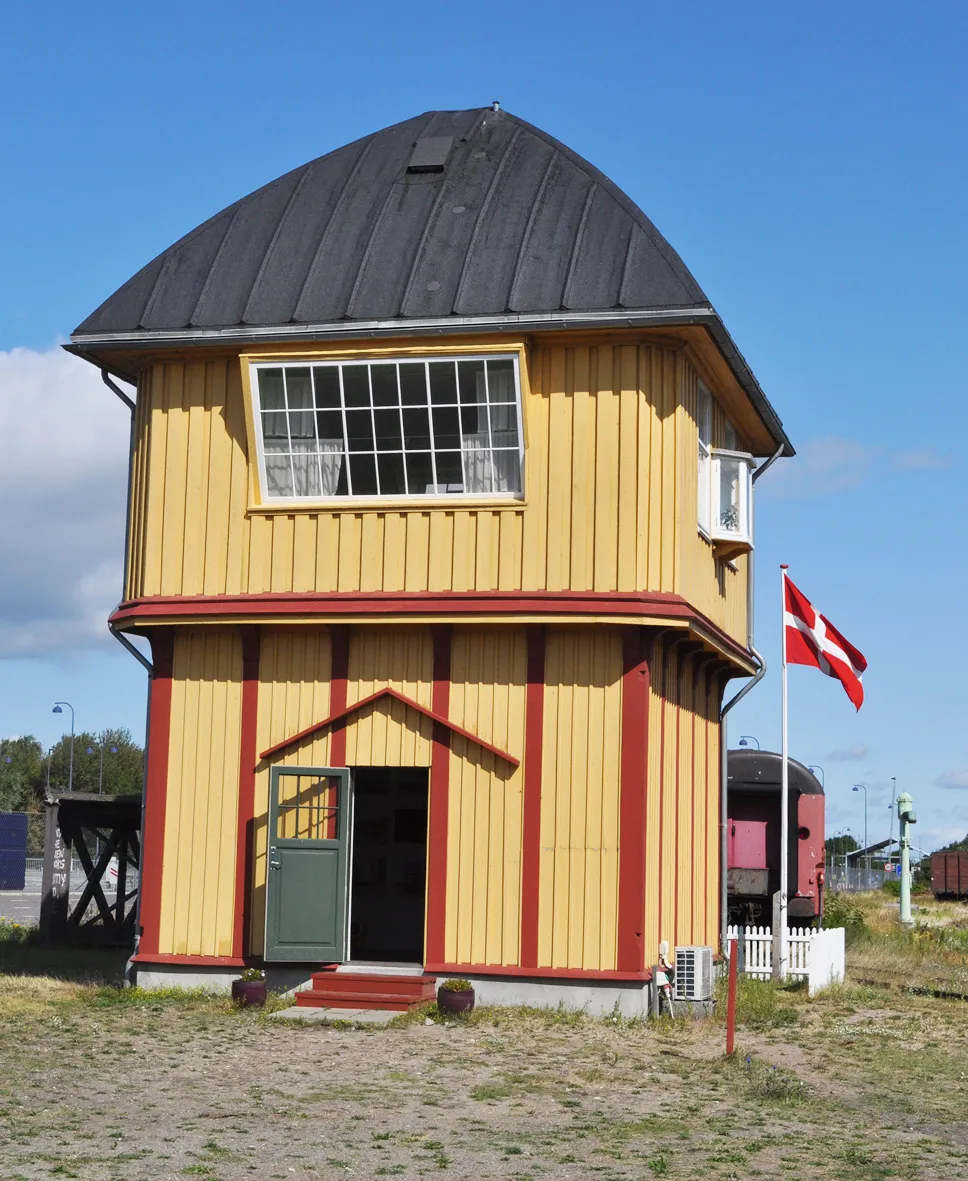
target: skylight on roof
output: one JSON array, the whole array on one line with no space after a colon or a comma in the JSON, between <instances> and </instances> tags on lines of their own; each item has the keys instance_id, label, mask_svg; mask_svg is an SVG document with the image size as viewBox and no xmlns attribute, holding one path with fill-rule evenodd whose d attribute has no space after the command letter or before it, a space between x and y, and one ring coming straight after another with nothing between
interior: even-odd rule
<instances>
[{"instance_id":1,"label":"skylight on roof","mask_svg":"<svg viewBox=\"0 0 968 1181\"><path fill-rule=\"evenodd\" d=\"M443 172L446 160L452 146L454 136L444 137L422 137L416 141L406 172L410 173Z\"/></svg>"}]
</instances>

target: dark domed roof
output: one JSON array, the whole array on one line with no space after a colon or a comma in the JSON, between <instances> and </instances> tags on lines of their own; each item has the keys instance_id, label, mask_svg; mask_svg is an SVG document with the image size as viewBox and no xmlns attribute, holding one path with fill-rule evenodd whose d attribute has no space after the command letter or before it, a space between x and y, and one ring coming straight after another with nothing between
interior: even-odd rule
<instances>
[{"instance_id":1,"label":"dark domed roof","mask_svg":"<svg viewBox=\"0 0 968 1181\"><path fill-rule=\"evenodd\" d=\"M782 757L780 753L750 749L729 749L727 758L728 787L749 791L779 792L782 778ZM788 781L791 790L796 790L803 794L825 794L821 783L806 766L794 759L789 758Z\"/></svg>"},{"instance_id":2,"label":"dark domed roof","mask_svg":"<svg viewBox=\"0 0 968 1181\"><path fill-rule=\"evenodd\" d=\"M364 137L292 171L223 210L150 262L85 320L72 335L73 352L109 346L311 336L372 330L486 330L489 326L535 328L603 324L700 323L708 329L775 439L788 445L781 424L705 296L677 254L638 207L602 173L552 137L507 112L486 109L429 112Z\"/></svg>"}]
</instances>

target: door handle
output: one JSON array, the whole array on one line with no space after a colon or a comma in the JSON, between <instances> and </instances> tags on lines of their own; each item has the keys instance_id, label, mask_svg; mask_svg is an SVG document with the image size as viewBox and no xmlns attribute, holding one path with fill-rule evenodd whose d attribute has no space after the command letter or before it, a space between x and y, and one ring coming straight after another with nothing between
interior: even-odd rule
<instances>
[{"instance_id":1,"label":"door handle","mask_svg":"<svg viewBox=\"0 0 968 1181\"><path fill-rule=\"evenodd\" d=\"M276 857L276 847L269 847L269 866L273 869L277 869L281 868L281 863L273 859Z\"/></svg>"}]
</instances>

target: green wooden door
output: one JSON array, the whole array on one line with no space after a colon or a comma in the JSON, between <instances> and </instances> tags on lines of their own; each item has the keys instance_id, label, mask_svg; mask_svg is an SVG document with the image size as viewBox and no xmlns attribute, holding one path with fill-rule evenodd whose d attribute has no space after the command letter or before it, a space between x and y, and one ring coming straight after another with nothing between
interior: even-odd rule
<instances>
[{"instance_id":1,"label":"green wooden door","mask_svg":"<svg viewBox=\"0 0 968 1181\"><path fill-rule=\"evenodd\" d=\"M267 883L266 945L265 958L270 961L340 961L344 959L347 900L347 861L349 773L347 769L276 767L271 772Z\"/></svg>"}]
</instances>

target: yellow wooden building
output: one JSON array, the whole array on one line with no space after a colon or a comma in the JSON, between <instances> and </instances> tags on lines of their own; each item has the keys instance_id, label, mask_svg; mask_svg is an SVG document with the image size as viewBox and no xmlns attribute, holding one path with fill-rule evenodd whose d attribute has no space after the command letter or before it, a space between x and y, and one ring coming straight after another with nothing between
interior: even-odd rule
<instances>
[{"instance_id":1,"label":"yellow wooden building","mask_svg":"<svg viewBox=\"0 0 968 1181\"><path fill-rule=\"evenodd\" d=\"M148 638L152 656L138 975L141 983L233 976L244 963L278 968L278 980L314 980L312 997L380 970L471 976L483 999L549 1001L637 1011L659 945L719 943L720 713L726 681L756 671L747 636L754 458L793 453L780 422L708 300L674 251L631 200L595 168L547 134L501 110L431 112L377 132L301 167L228 207L148 264L76 329L68 348L135 387L125 584L111 629Z\"/></svg>"}]
</instances>

